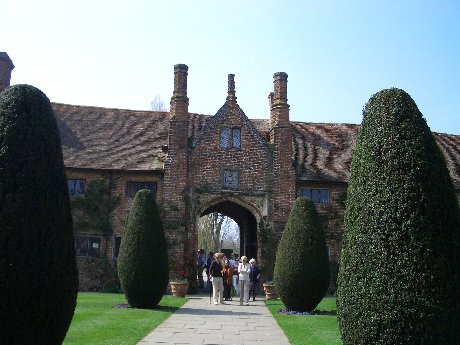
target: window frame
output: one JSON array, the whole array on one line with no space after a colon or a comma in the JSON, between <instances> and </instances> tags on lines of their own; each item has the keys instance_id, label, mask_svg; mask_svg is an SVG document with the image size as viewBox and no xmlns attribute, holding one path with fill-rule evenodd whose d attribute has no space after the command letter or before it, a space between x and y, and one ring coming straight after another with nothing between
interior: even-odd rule
<instances>
[{"instance_id":1,"label":"window frame","mask_svg":"<svg viewBox=\"0 0 460 345\"><path fill-rule=\"evenodd\" d=\"M230 126L222 126L220 127L219 138L219 148L224 149L241 149L242 147L242 131L241 126L234 126L228 125ZM236 140L235 139L235 134L238 133L239 135L239 139L238 146L235 145ZM223 140L226 135L226 145L223 145ZM223 136L224 132L226 132L225 136Z\"/></svg>"},{"instance_id":2,"label":"window frame","mask_svg":"<svg viewBox=\"0 0 460 345\"><path fill-rule=\"evenodd\" d=\"M101 257L102 238L101 236L93 235L87 235L82 234L78 235L75 235L75 255L78 257ZM81 251L78 249L83 247L79 245L78 244L79 238L81 239L83 238L86 243L86 248L84 253L80 255ZM98 247L96 251L92 252L91 248L95 248L93 243L98 243Z\"/></svg>"},{"instance_id":3,"label":"window frame","mask_svg":"<svg viewBox=\"0 0 460 345\"><path fill-rule=\"evenodd\" d=\"M329 204L330 202L330 189L328 188L319 188L305 187L301 187L299 190L299 196L303 197L307 197L311 199L316 205L320 205ZM321 194L323 191L327 192L327 196L326 201L322 201L324 200ZM318 198L314 197L313 192L319 192L319 201L314 201ZM305 192L308 190L310 191L309 195L306 194L309 194Z\"/></svg>"},{"instance_id":4,"label":"window frame","mask_svg":"<svg viewBox=\"0 0 460 345\"><path fill-rule=\"evenodd\" d=\"M113 241L112 254L112 258L115 260L117 260L119 256L119 251L121 244L122 236L113 236ZM117 246L117 243L116 243L119 238L118 251L116 250Z\"/></svg>"},{"instance_id":5,"label":"window frame","mask_svg":"<svg viewBox=\"0 0 460 345\"><path fill-rule=\"evenodd\" d=\"M70 196L84 196L86 192L86 179L81 179L67 178L67 186L68 192ZM75 193L76 188L78 181L82 181L83 183L83 192L79 193ZM74 192L72 193L70 188L69 187L69 182L73 181L73 190Z\"/></svg>"},{"instance_id":6,"label":"window frame","mask_svg":"<svg viewBox=\"0 0 460 345\"><path fill-rule=\"evenodd\" d=\"M158 185L157 181L139 181L131 180L126 182L126 196L130 199L134 198L135 195L139 190L146 189L150 190L153 194L156 201L158 189ZM136 184L135 192L131 196L130 189L130 184ZM152 184L154 187L154 191L153 191L149 188L143 188L143 186L148 184ZM138 187L142 184L142 188Z\"/></svg>"}]
</instances>

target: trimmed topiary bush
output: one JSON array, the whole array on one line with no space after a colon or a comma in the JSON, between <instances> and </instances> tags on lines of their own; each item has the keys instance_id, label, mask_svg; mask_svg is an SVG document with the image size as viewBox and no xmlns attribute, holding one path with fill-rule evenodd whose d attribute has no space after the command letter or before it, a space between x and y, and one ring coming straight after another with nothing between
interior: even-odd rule
<instances>
[{"instance_id":1,"label":"trimmed topiary bush","mask_svg":"<svg viewBox=\"0 0 460 345\"><path fill-rule=\"evenodd\" d=\"M420 344L455 345L460 338L459 297L459 241L460 219L458 204L445 162L425 121L415 103L407 93L399 89L388 89L373 95L365 106L362 123L353 155L351 175L349 182L342 253L338 281L337 306L339 325L344 345L377 344Z\"/></svg>"},{"instance_id":2,"label":"trimmed topiary bush","mask_svg":"<svg viewBox=\"0 0 460 345\"><path fill-rule=\"evenodd\" d=\"M327 250L323 228L314 204L309 198L301 197L296 200L292 208L278 247L275 264L274 277L276 289L287 309L302 312L310 312L317 306L324 296L329 286L330 280L330 269Z\"/></svg>"},{"instance_id":3,"label":"trimmed topiary bush","mask_svg":"<svg viewBox=\"0 0 460 345\"><path fill-rule=\"evenodd\" d=\"M7 88L0 94L0 299L0 344L39 344L48 345L61 344L65 337L75 309L78 284L69 196L63 162L62 150L57 125L49 100L40 90L28 85L18 85Z\"/></svg>"},{"instance_id":4,"label":"trimmed topiary bush","mask_svg":"<svg viewBox=\"0 0 460 345\"><path fill-rule=\"evenodd\" d=\"M137 192L127 219L124 233L121 242L118 260L118 273L122 288L130 306L136 308L153 308L158 304L164 294L168 284L169 274L167 244L161 218L152 193L146 189Z\"/></svg>"}]
</instances>

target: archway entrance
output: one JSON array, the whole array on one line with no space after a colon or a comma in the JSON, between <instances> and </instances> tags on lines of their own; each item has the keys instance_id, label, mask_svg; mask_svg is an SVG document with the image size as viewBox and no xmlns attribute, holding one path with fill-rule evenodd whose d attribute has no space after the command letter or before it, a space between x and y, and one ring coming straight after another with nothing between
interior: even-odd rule
<instances>
[{"instance_id":1,"label":"archway entrance","mask_svg":"<svg viewBox=\"0 0 460 345\"><path fill-rule=\"evenodd\" d=\"M212 205L206 208L199 216L200 217L213 213L220 213L233 219L237 224L239 228L240 254L241 255L245 255L249 258L253 257L257 259L258 253L257 225L257 221L254 215L246 208L234 202L226 200Z\"/></svg>"},{"instance_id":2,"label":"archway entrance","mask_svg":"<svg viewBox=\"0 0 460 345\"><path fill-rule=\"evenodd\" d=\"M230 217L220 212L213 212L199 218L197 223L198 237L198 244L197 248L203 249L207 252L224 252L228 258L231 253L240 253L240 230L238 224Z\"/></svg>"}]
</instances>

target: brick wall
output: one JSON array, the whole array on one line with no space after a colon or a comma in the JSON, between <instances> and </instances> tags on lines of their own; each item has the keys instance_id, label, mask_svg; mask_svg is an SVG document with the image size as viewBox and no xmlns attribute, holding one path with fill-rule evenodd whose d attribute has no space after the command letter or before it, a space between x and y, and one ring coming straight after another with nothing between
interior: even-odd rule
<instances>
[{"instance_id":1,"label":"brick wall","mask_svg":"<svg viewBox=\"0 0 460 345\"><path fill-rule=\"evenodd\" d=\"M269 181L270 171L269 160L269 151L268 147L251 135L247 128L240 117L236 108L232 108L224 122L220 123L215 130L211 132L191 151L190 162L190 180L192 188L205 188L211 191L224 190L237 193L242 191L249 192L268 192L271 188ZM237 127L241 128L241 148L220 148L220 130L222 126L229 127ZM224 188L222 184L222 174L225 169L239 171L239 187L236 189Z\"/></svg>"},{"instance_id":2,"label":"brick wall","mask_svg":"<svg viewBox=\"0 0 460 345\"><path fill-rule=\"evenodd\" d=\"M79 271L79 289L85 291L97 290L106 284L117 279L116 268L116 259L114 259L114 238L122 236L127 215L132 203L132 199L127 197L127 182L157 182L157 199L161 199L163 191L162 175L154 172L128 172L100 171L85 169L78 169L66 168L66 174L68 179L84 179L87 185L95 180L103 180L107 182L112 181L113 188L111 190L112 199L119 199L115 209L110 215L111 227L111 231L104 233L100 229L90 228L76 228L74 225L74 236L83 235L92 236L101 238L100 256L95 257L77 256L77 263ZM75 217L81 216L73 209L74 222L75 224Z\"/></svg>"},{"instance_id":3,"label":"brick wall","mask_svg":"<svg viewBox=\"0 0 460 345\"><path fill-rule=\"evenodd\" d=\"M301 188L326 189L329 191L329 203L323 204L316 204L316 208L318 213L321 218L323 223L326 241L329 251L329 259L331 267L331 283L329 291L333 293L336 289L336 283L342 245L342 239L344 227L344 202L346 197L347 183L307 182L298 182L297 187L297 195L300 196Z\"/></svg>"}]
</instances>

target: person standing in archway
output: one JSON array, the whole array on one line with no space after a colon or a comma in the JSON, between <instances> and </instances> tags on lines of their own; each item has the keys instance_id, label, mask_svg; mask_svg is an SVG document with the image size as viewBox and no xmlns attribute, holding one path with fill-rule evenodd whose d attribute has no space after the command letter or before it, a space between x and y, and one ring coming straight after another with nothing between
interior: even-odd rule
<instances>
[{"instance_id":1,"label":"person standing in archway","mask_svg":"<svg viewBox=\"0 0 460 345\"><path fill-rule=\"evenodd\" d=\"M214 260L214 254L213 252L209 252L206 262L205 269L207 280L204 292L208 292L211 293L212 284L210 280L211 275L210 274L210 269L211 265Z\"/></svg>"},{"instance_id":2,"label":"person standing in archway","mask_svg":"<svg viewBox=\"0 0 460 345\"><path fill-rule=\"evenodd\" d=\"M223 262L223 266L222 273L223 277L224 293L224 300L227 301L231 300L231 291L232 281L233 269L234 268L229 265L229 261L224 257Z\"/></svg>"},{"instance_id":3,"label":"person standing in archway","mask_svg":"<svg viewBox=\"0 0 460 345\"><path fill-rule=\"evenodd\" d=\"M242 304L249 305L249 278L250 266L247 262L247 257L242 255L241 260L241 261L238 266L239 278L240 301L240 305L244 305Z\"/></svg>"},{"instance_id":4,"label":"person standing in archway","mask_svg":"<svg viewBox=\"0 0 460 345\"><path fill-rule=\"evenodd\" d=\"M203 249L201 249L198 251L197 260L197 267L198 287L200 288L204 288L203 271L205 269L206 263L206 259L205 254Z\"/></svg>"},{"instance_id":5,"label":"person standing in archway","mask_svg":"<svg viewBox=\"0 0 460 345\"><path fill-rule=\"evenodd\" d=\"M233 268L233 277L232 275L233 282L233 286L235 290L236 295L239 295L238 275L238 254L232 253L231 255L230 264Z\"/></svg>"},{"instance_id":6,"label":"person standing in archway","mask_svg":"<svg viewBox=\"0 0 460 345\"><path fill-rule=\"evenodd\" d=\"M258 291L258 287L260 275L260 270L258 266L256 265L256 261L253 257L249 262L250 266L249 278L250 282L249 287L249 297L251 297L252 295L253 301L255 301L255 297Z\"/></svg>"},{"instance_id":7,"label":"person standing in archway","mask_svg":"<svg viewBox=\"0 0 460 345\"><path fill-rule=\"evenodd\" d=\"M222 258L221 253L215 253L214 256L215 260L212 263L210 269L210 274L212 277L213 295L214 305L221 304L225 304L223 301L223 294L224 290L222 272L222 266L221 262Z\"/></svg>"}]
</instances>

